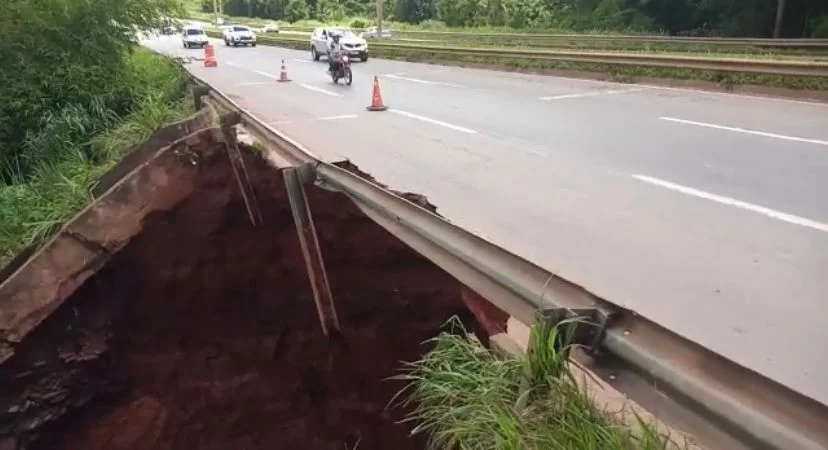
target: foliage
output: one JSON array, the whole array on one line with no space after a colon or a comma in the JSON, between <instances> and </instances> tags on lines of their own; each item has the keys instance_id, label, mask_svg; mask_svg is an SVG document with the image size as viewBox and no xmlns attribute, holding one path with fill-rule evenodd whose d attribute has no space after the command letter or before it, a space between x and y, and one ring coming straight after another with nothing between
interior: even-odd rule
<instances>
[{"instance_id":1,"label":"foliage","mask_svg":"<svg viewBox=\"0 0 828 450\"><path fill-rule=\"evenodd\" d=\"M409 24L419 24L425 29L438 29L448 27L498 28L584 31L659 32L673 35L770 37L773 31L777 0L384 0L386 18ZM319 21L338 21L351 17L373 17L375 13L375 0L224 0L223 13L235 16L244 16L295 22L295 17L309 18ZM824 0L802 0L798 2L788 2L784 13L780 36L785 37L810 37L824 36L828 31L824 16L828 15L828 3ZM300 3L306 6L306 14L286 14L288 3ZM203 11L212 12L212 0L203 0Z\"/></svg>"},{"instance_id":2,"label":"foliage","mask_svg":"<svg viewBox=\"0 0 828 450\"><path fill-rule=\"evenodd\" d=\"M568 370L565 356L549 344L558 337L559 329L547 328L533 334L534 351L521 357L503 357L486 348L455 319L452 332L443 333L429 343L434 347L419 361L408 364L403 375L394 378L408 382L403 403L410 412L406 420L415 424L414 433L428 434L433 449L556 450L589 448L606 450L619 449L661 449L677 447L650 426L641 421L638 434L616 422L612 414L600 411Z\"/></svg>"},{"instance_id":3,"label":"foliage","mask_svg":"<svg viewBox=\"0 0 828 450\"><path fill-rule=\"evenodd\" d=\"M91 200L91 191L97 178L122 157L130 149L147 138L162 125L181 118L192 110L189 102L184 98L186 79L182 68L170 61L141 48L130 54L124 64L126 88L134 103L131 114L122 119L116 118L109 112L81 106L68 106L52 114L47 126L41 129L32 148L40 150L36 166L28 177L16 176L9 180L0 182L0 268L26 246L40 242ZM88 124L100 119L111 127L107 132ZM107 116L102 119L95 114Z\"/></svg>"},{"instance_id":4,"label":"foliage","mask_svg":"<svg viewBox=\"0 0 828 450\"><path fill-rule=\"evenodd\" d=\"M137 99L129 94L126 63L138 30L156 27L167 17L180 12L178 0L12 0L8 0L0 10L0 58L0 79L4 80L0 85L0 179L30 176L44 160L62 157L63 152L72 150L87 137L109 126L116 117L131 112Z\"/></svg>"}]
</instances>

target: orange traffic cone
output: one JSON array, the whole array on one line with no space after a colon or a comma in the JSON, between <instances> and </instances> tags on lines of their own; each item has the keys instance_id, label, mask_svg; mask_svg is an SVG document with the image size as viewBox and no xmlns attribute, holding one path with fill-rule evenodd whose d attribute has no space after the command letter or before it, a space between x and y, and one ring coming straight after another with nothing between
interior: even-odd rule
<instances>
[{"instance_id":1,"label":"orange traffic cone","mask_svg":"<svg viewBox=\"0 0 828 450\"><path fill-rule=\"evenodd\" d=\"M384 105L383 103L381 91L379 83L377 76L374 76L373 87L372 99L371 104L366 109L369 111L384 111L388 109L388 106Z\"/></svg>"},{"instance_id":2,"label":"orange traffic cone","mask_svg":"<svg viewBox=\"0 0 828 450\"><path fill-rule=\"evenodd\" d=\"M205 54L204 67L217 67L217 60L215 56L215 50L213 45L208 43L204 48L205 50Z\"/></svg>"},{"instance_id":3,"label":"orange traffic cone","mask_svg":"<svg viewBox=\"0 0 828 450\"><path fill-rule=\"evenodd\" d=\"M291 81L288 77L284 59L282 59L281 64L281 68L280 77L277 82L287 82Z\"/></svg>"}]
</instances>

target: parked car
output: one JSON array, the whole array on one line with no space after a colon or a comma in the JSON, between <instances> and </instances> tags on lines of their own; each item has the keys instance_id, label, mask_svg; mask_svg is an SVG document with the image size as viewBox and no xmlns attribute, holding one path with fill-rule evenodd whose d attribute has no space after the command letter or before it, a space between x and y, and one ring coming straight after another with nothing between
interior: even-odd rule
<instances>
[{"instance_id":1,"label":"parked car","mask_svg":"<svg viewBox=\"0 0 828 450\"><path fill-rule=\"evenodd\" d=\"M185 26L182 33L182 43L185 48L191 48L196 47L203 48L207 45L208 41L207 37L203 29L199 26Z\"/></svg>"},{"instance_id":2,"label":"parked car","mask_svg":"<svg viewBox=\"0 0 828 450\"><path fill-rule=\"evenodd\" d=\"M356 35L350 30L338 28L329 28L322 27L314 29L310 39L311 55L314 61L318 61L321 56L329 57L330 51L328 40L329 33L334 32L338 32L342 35L341 40L343 47L351 57L359 57L363 62L368 60L368 46L366 40Z\"/></svg>"},{"instance_id":3,"label":"parked car","mask_svg":"<svg viewBox=\"0 0 828 450\"><path fill-rule=\"evenodd\" d=\"M264 33L279 33L280 31L278 24L272 23L268 24L267 24L260 30Z\"/></svg>"},{"instance_id":4,"label":"parked car","mask_svg":"<svg viewBox=\"0 0 828 450\"><path fill-rule=\"evenodd\" d=\"M231 25L223 34L225 44L228 46L250 45L254 47L256 46L256 36L250 28L246 26L236 25Z\"/></svg>"},{"instance_id":5,"label":"parked car","mask_svg":"<svg viewBox=\"0 0 828 450\"><path fill-rule=\"evenodd\" d=\"M365 39L371 39L376 38L380 35L376 26L367 28L364 32L362 32L360 36ZM392 30L387 29L382 29L382 38L389 39L393 38Z\"/></svg>"}]
</instances>

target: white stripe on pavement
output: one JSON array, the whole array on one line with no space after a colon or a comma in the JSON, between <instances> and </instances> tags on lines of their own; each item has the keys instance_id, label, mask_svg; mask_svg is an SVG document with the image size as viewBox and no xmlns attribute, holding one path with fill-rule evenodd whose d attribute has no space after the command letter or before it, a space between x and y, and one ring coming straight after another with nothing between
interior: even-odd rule
<instances>
[{"instance_id":1,"label":"white stripe on pavement","mask_svg":"<svg viewBox=\"0 0 828 450\"><path fill-rule=\"evenodd\" d=\"M239 83L235 84L236 87L255 86L268 85L273 84L270 82L242 82L244 83Z\"/></svg>"},{"instance_id":2,"label":"white stripe on pavement","mask_svg":"<svg viewBox=\"0 0 828 450\"><path fill-rule=\"evenodd\" d=\"M238 64L230 61L225 61L224 64L225 64L232 67L242 67Z\"/></svg>"},{"instance_id":3,"label":"white stripe on pavement","mask_svg":"<svg viewBox=\"0 0 828 450\"><path fill-rule=\"evenodd\" d=\"M294 59L291 59L296 62L308 64L312 63L313 62L308 60L295 58Z\"/></svg>"},{"instance_id":4,"label":"white stripe on pavement","mask_svg":"<svg viewBox=\"0 0 828 450\"><path fill-rule=\"evenodd\" d=\"M828 233L828 224L771 209L763 206L756 205L735 199L710 193L693 188L681 185L649 176L636 174L631 176L635 179L688 195L712 201L722 204L761 214L774 219Z\"/></svg>"},{"instance_id":5,"label":"white stripe on pavement","mask_svg":"<svg viewBox=\"0 0 828 450\"><path fill-rule=\"evenodd\" d=\"M445 122L419 115L404 111L393 109L389 109L389 111L394 113L414 119L433 124L445 127L451 129L469 134L476 134L477 131Z\"/></svg>"},{"instance_id":6,"label":"white stripe on pavement","mask_svg":"<svg viewBox=\"0 0 828 450\"><path fill-rule=\"evenodd\" d=\"M325 121L335 120L350 119L355 119L359 117L358 115L354 114L344 114L346 115L341 115L322 117L321 117L316 120Z\"/></svg>"},{"instance_id":7,"label":"white stripe on pavement","mask_svg":"<svg viewBox=\"0 0 828 450\"><path fill-rule=\"evenodd\" d=\"M754 135L791 141L807 143L819 145L828 146L828 141L784 135L734 127L718 125L688 120L669 117L660 117L661 120L684 124L716 129Z\"/></svg>"},{"instance_id":8,"label":"white stripe on pavement","mask_svg":"<svg viewBox=\"0 0 828 450\"><path fill-rule=\"evenodd\" d=\"M396 74L388 74L383 76L386 78L390 78L422 84L433 85L447 86L448 87L463 88L464 86L458 84L433 81L425 80L414 78L404 76Z\"/></svg>"},{"instance_id":9,"label":"white stripe on pavement","mask_svg":"<svg viewBox=\"0 0 828 450\"><path fill-rule=\"evenodd\" d=\"M329 91L306 84L302 83L298 84L304 88L309 90L328 95L330 96L341 97L341 94Z\"/></svg>"},{"instance_id":10,"label":"white stripe on pavement","mask_svg":"<svg viewBox=\"0 0 828 450\"><path fill-rule=\"evenodd\" d=\"M614 90L600 91L584 93L568 94L553 96L549 96L539 97L538 99L543 101L547 101L564 99L579 98L596 96L605 95L611 95L628 93L640 91L644 89L638 88L630 88L632 89Z\"/></svg>"},{"instance_id":11,"label":"white stripe on pavement","mask_svg":"<svg viewBox=\"0 0 828 450\"><path fill-rule=\"evenodd\" d=\"M277 79L278 81L279 77L275 75L273 75L262 71L256 70L254 70L252 71L260 75L268 77L273 79Z\"/></svg>"}]
</instances>

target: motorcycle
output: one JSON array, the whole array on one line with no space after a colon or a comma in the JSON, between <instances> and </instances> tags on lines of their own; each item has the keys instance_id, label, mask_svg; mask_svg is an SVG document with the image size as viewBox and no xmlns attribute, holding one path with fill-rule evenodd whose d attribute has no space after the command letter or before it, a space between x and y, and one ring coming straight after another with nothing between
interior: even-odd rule
<instances>
[{"instance_id":1,"label":"motorcycle","mask_svg":"<svg viewBox=\"0 0 828 450\"><path fill-rule=\"evenodd\" d=\"M330 72L332 79L333 83L338 83L338 79L345 79L347 85L351 85L353 80L349 57L346 55L340 55L337 59L338 66L338 70Z\"/></svg>"}]
</instances>

